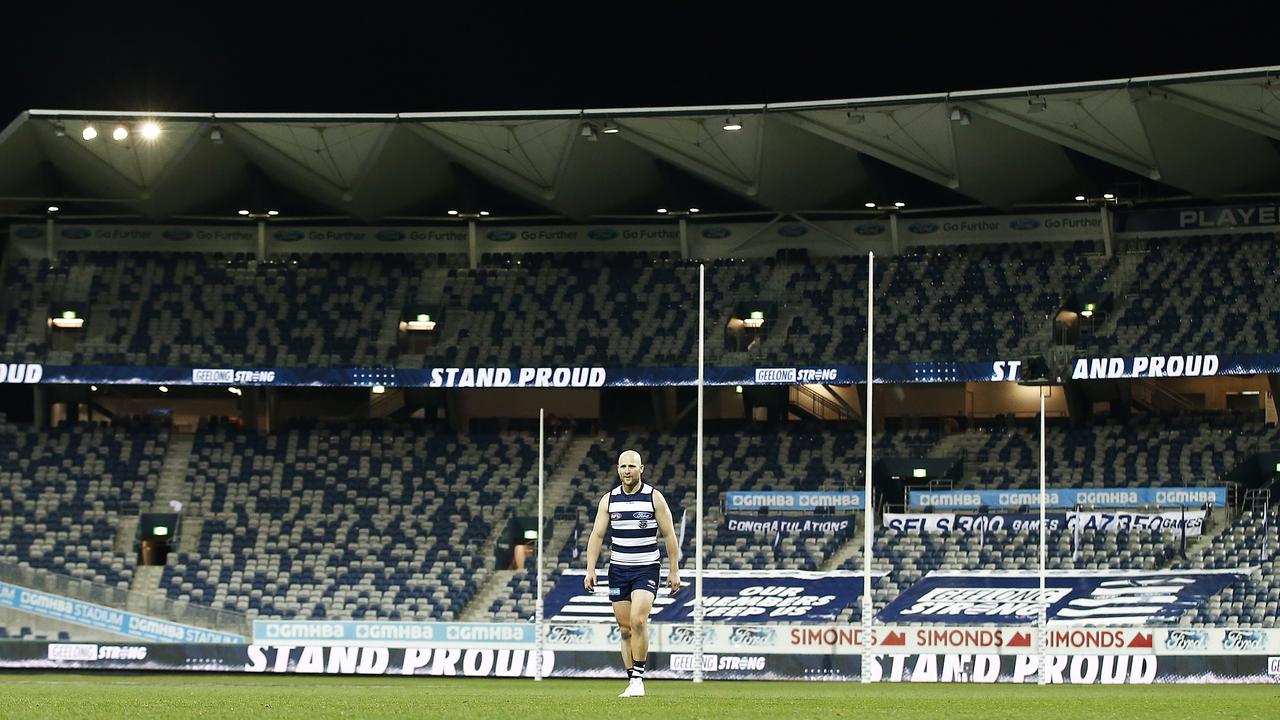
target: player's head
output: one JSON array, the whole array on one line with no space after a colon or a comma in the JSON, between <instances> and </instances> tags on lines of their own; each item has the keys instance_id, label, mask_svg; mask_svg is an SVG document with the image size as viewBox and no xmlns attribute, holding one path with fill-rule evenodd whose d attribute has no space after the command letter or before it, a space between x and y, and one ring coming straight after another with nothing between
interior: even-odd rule
<instances>
[{"instance_id":1,"label":"player's head","mask_svg":"<svg viewBox=\"0 0 1280 720\"><path fill-rule=\"evenodd\" d=\"M624 485L630 487L641 482L643 472L644 468L640 454L636 451L632 450L627 450L620 454L618 461L618 474Z\"/></svg>"}]
</instances>

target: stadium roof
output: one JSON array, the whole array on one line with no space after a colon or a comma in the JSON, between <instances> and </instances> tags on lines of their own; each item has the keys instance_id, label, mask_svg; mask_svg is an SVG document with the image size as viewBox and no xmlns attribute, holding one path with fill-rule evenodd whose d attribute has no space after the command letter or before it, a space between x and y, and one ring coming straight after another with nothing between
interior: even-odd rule
<instances>
[{"instance_id":1,"label":"stadium roof","mask_svg":"<svg viewBox=\"0 0 1280 720\"><path fill-rule=\"evenodd\" d=\"M0 132L0 213L11 218L44 217L47 205L57 204L67 218L163 222L231 219L239 209L279 209L283 218L368 223L444 220L449 209L508 218L588 220L655 217L656 208L698 207L708 214L866 214L865 203L907 202L907 210L1070 206L1075 195L1095 197L1109 191L1135 203L1280 194L1280 66L1217 72L933 94L754 105L387 114L171 113L29 110ZM141 126L152 119L162 128L155 140L141 138ZM130 132L123 142L110 137L117 124ZM730 117L741 123L741 130L723 129ZM98 136L87 140L82 132L92 124Z\"/></svg>"}]
</instances>

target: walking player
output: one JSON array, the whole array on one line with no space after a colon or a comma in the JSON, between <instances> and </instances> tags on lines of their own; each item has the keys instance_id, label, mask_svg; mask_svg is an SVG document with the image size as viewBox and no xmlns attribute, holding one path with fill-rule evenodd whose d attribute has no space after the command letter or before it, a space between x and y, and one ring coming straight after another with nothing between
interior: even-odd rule
<instances>
[{"instance_id":1,"label":"walking player","mask_svg":"<svg viewBox=\"0 0 1280 720\"><path fill-rule=\"evenodd\" d=\"M639 452L628 450L619 455L617 472L622 483L601 498L586 553L587 570L583 585L588 592L593 592L596 581L596 564L607 528L611 537L608 579L610 597L621 636L621 654L629 679L628 687L618 697L643 697L645 693L643 684L648 648L648 617L656 597L659 581L660 557L657 540L658 530L663 535L670 564L668 581L673 595L680 587L678 542L674 530L671 512L663 495L642 479L644 469Z\"/></svg>"}]
</instances>

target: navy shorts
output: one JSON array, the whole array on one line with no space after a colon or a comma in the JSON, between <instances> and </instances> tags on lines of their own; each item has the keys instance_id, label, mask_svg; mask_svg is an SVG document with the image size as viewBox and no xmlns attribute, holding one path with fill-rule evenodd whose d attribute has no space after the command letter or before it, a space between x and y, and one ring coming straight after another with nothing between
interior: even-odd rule
<instances>
[{"instance_id":1,"label":"navy shorts","mask_svg":"<svg viewBox=\"0 0 1280 720\"><path fill-rule=\"evenodd\" d=\"M648 591L656 597L658 588L660 563L636 566L617 565L610 563L608 576L610 602L630 602L632 591L639 590Z\"/></svg>"}]
</instances>

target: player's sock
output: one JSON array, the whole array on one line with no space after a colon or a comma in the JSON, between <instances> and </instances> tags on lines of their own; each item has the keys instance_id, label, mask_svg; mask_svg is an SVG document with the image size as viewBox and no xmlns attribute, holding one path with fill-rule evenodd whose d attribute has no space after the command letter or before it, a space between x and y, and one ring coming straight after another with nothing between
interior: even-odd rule
<instances>
[{"instance_id":1,"label":"player's sock","mask_svg":"<svg viewBox=\"0 0 1280 720\"><path fill-rule=\"evenodd\" d=\"M637 661L633 660L633 666L631 670L630 678L643 680L645 671L646 661Z\"/></svg>"},{"instance_id":2,"label":"player's sock","mask_svg":"<svg viewBox=\"0 0 1280 720\"><path fill-rule=\"evenodd\" d=\"M634 667L627 667L626 670L627 676L629 679L635 677L634 671Z\"/></svg>"}]
</instances>

